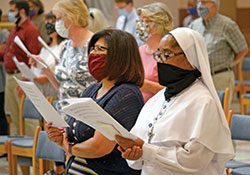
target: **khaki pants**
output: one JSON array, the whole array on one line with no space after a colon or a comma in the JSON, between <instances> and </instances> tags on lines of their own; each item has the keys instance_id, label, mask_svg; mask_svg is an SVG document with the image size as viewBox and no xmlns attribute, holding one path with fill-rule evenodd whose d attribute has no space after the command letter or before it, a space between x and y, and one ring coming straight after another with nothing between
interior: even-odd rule
<instances>
[{"instance_id":1,"label":"khaki pants","mask_svg":"<svg viewBox=\"0 0 250 175\"><path fill-rule=\"evenodd\" d=\"M11 114L11 119L12 121L10 125L10 135L19 135L20 131L19 130L19 115L20 99L17 95L16 89L17 85L17 83L13 77L14 76L19 79L21 79L21 73L17 73L11 74L6 73L6 77L5 96L5 106L6 112L10 112ZM26 135L33 136L35 131L36 126L40 123L39 122L31 119L26 119L25 122L25 133Z\"/></svg>"},{"instance_id":2,"label":"khaki pants","mask_svg":"<svg viewBox=\"0 0 250 175\"><path fill-rule=\"evenodd\" d=\"M227 71L219 73L218 73L214 75L212 75L213 80L215 88L217 88L215 89L219 91L221 90L225 90L227 88L231 89L230 90L229 104L229 108L230 108L232 100L234 87L234 83L235 79L234 76L234 72L232 71Z\"/></svg>"}]
</instances>

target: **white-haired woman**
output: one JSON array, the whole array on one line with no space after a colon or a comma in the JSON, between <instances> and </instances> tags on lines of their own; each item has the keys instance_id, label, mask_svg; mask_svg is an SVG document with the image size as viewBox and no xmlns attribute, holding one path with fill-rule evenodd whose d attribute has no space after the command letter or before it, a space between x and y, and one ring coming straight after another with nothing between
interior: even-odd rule
<instances>
[{"instance_id":1,"label":"white-haired woman","mask_svg":"<svg viewBox=\"0 0 250 175\"><path fill-rule=\"evenodd\" d=\"M171 30L173 29L173 19L172 15L165 3L156 2L158 3L153 3L137 9L137 12L140 19L137 23L137 28L136 30L138 38L146 43L142 46L141 46L139 50L141 55L145 73L145 78L143 87L141 89L145 102L149 100L156 93L163 88L158 82L157 66L156 62L153 58L153 54L157 49L161 39Z\"/></svg>"}]
</instances>

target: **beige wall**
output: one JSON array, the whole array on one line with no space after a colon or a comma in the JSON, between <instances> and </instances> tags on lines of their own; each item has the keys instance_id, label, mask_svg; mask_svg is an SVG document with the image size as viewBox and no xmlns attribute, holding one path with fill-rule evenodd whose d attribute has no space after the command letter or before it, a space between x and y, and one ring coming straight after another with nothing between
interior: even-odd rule
<instances>
[{"instance_id":1,"label":"beige wall","mask_svg":"<svg viewBox=\"0 0 250 175\"><path fill-rule=\"evenodd\" d=\"M156 2L162 2L167 4L168 5L170 10L173 14L175 22L175 24L178 24L179 16L178 9L179 5L178 0L177 1L175 0L159 0ZM47 13L51 10L53 6L58 0L40 0L43 2L45 10L45 13ZM7 14L9 9L9 5L8 4L9 0L0 0L0 7L5 15ZM153 0L134 0L134 6L136 7L140 7L146 4L152 3L157 1ZM114 9L113 14L114 18L113 20L115 21L117 17L118 16L116 11Z\"/></svg>"},{"instance_id":2,"label":"beige wall","mask_svg":"<svg viewBox=\"0 0 250 175\"><path fill-rule=\"evenodd\" d=\"M178 9L181 9L186 8L188 0L158 0L159 2L163 2L167 4L173 14L175 20L175 24L179 24L179 16ZM45 9L45 11L46 13L50 11L57 0L40 0L43 2ZM250 8L250 0L236 0L236 4L238 8ZM0 0L0 8L2 9L3 13L3 14L7 14L9 7L8 2L10 1L8 0ZM154 0L134 0L135 7L140 7L146 4L152 3L153 2L157 2ZM117 17L117 13L115 10L113 11L114 19L113 18L114 22ZM226 6L228 7L227 9L232 9L231 5L229 4ZM229 0L220 0L223 1L222 4L228 4L225 2ZM230 10L227 11L230 13ZM226 8L224 9L226 10Z\"/></svg>"},{"instance_id":3,"label":"beige wall","mask_svg":"<svg viewBox=\"0 0 250 175\"><path fill-rule=\"evenodd\" d=\"M250 8L250 0L236 0L237 7L240 8ZM179 0L179 8L186 8L187 6L187 1L189 0ZM228 0L222 0L220 1L225 1L225 2Z\"/></svg>"},{"instance_id":4,"label":"beige wall","mask_svg":"<svg viewBox=\"0 0 250 175\"><path fill-rule=\"evenodd\" d=\"M50 11L55 3L56 2L59 0L41 0L42 4L43 3L45 10L46 13ZM0 0L0 8L2 9L3 13L3 14L7 14L9 9L9 4L8 4L10 0Z\"/></svg>"},{"instance_id":5,"label":"beige wall","mask_svg":"<svg viewBox=\"0 0 250 175\"><path fill-rule=\"evenodd\" d=\"M237 0L237 7L240 8L250 8L250 0Z\"/></svg>"}]
</instances>

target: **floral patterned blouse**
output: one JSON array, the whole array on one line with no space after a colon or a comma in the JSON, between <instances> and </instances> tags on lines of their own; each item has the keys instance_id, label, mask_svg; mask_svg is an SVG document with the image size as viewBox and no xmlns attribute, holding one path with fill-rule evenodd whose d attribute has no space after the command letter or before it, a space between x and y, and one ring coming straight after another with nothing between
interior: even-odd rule
<instances>
[{"instance_id":1,"label":"floral patterned blouse","mask_svg":"<svg viewBox=\"0 0 250 175\"><path fill-rule=\"evenodd\" d=\"M76 98L80 97L84 90L90 85L96 82L96 81L91 75L88 70L88 59L87 48L88 42L82 47L72 47L71 44L72 40L67 40L69 41L66 41L64 46L60 55L59 63L56 65L55 70L55 76L57 80L60 84L57 94L59 100L70 98Z\"/></svg>"}]
</instances>

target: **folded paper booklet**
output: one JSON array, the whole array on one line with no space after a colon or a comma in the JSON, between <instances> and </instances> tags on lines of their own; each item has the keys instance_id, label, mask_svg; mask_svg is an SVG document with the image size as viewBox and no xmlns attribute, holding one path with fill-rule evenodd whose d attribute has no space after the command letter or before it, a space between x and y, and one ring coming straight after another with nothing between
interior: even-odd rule
<instances>
[{"instance_id":1,"label":"folded paper booklet","mask_svg":"<svg viewBox=\"0 0 250 175\"><path fill-rule=\"evenodd\" d=\"M47 66L43 63L37 59L30 53L21 40L17 35L14 39L14 42L28 55L34 59L37 63L37 65L38 69L47 68Z\"/></svg>"},{"instance_id":2,"label":"folded paper booklet","mask_svg":"<svg viewBox=\"0 0 250 175\"><path fill-rule=\"evenodd\" d=\"M17 67L25 78L29 79L30 81L34 81L33 80L36 76L24 62L19 62L15 56L14 55L13 60L15 63Z\"/></svg>"},{"instance_id":3,"label":"folded paper booklet","mask_svg":"<svg viewBox=\"0 0 250 175\"><path fill-rule=\"evenodd\" d=\"M52 125L56 127L68 127L68 125L64 120L54 108L48 101L41 92L36 86L33 82L25 81L18 80L15 76L14 78L31 101L43 117L48 123L52 122Z\"/></svg>"},{"instance_id":4,"label":"folded paper booklet","mask_svg":"<svg viewBox=\"0 0 250 175\"><path fill-rule=\"evenodd\" d=\"M65 99L65 101L69 104L65 106L64 106L61 111L85 123L94 128L100 132L106 137L111 140L115 140L115 135L117 134L130 139L136 139L137 137L132 134L119 123L104 110L94 101L90 98L79 98L77 99Z\"/></svg>"},{"instance_id":5,"label":"folded paper booklet","mask_svg":"<svg viewBox=\"0 0 250 175\"><path fill-rule=\"evenodd\" d=\"M59 58L55 55L51 49L46 43L40 36L38 36L38 40L44 47L45 48L47 49L56 60L59 60Z\"/></svg>"}]
</instances>

